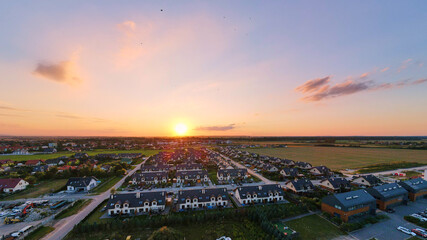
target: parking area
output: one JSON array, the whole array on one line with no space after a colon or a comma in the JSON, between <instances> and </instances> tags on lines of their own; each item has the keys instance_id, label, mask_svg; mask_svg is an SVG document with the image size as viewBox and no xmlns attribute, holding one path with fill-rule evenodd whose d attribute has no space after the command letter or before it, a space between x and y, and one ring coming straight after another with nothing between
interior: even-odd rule
<instances>
[{"instance_id":1,"label":"parking area","mask_svg":"<svg viewBox=\"0 0 427 240\"><path fill-rule=\"evenodd\" d=\"M406 239L410 237L410 235L401 232L396 229L398 226L402 226L406 228L411 229L418 227L416 225L406 221L403 217L411 214L419 212L427 208L427 199L422 199L416 202L411 202L406 206L403 205L394 207L395 213L390 213L382 212L377 214L383 214L387 215L390 219L374 224L375 225L366 226L362 229L355 231L350 234L357 239L367 239L376 238L380 240L398 239Z\"/></svg>"}]
</instances>

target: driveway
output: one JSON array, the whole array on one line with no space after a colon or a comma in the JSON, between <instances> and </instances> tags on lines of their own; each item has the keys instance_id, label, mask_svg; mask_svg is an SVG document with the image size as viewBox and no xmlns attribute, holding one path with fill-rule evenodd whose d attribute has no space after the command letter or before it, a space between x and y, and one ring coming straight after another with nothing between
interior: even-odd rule
<instances>
[{"instance_id":1,"label":"driveway","mask_svg":"<svg viewBox=\"0 0 427 240\"><path fill-rule=\"evenodd\" d=\"M390 217L390 219L371 225L359 230L349 233L354 237L358 239L365 239L376 238L382 240L396 239L397 240L402 239L402 240L406 239L410 236L401 232L396 229L398 226L402 226L406 228L411 229L417 227L416 225L409 222L403 219L404 216L421 211L427 207L427 199L423 199L416 202L410 202L407 207L403 205L395 207L394 208L396 212L392 213L381 212L380 214L384 214Z\"/></svg>"}]
</instances>

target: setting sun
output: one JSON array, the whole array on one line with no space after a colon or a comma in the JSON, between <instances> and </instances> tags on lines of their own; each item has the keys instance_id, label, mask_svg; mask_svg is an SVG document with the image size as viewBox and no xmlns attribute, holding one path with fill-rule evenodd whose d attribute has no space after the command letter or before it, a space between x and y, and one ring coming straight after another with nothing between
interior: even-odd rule
<instances>
[{"instance_id":1,"label":"setting sun","mask_svg":"<svg viewBox=\"0 0 427 240\"><path fill-rule=\"evenodd\" d=\"M177 135L185 135L188 129L188 128L185 124L181 123L177 124L175 127L175 131Z\"/></svg>"}]
</instances>

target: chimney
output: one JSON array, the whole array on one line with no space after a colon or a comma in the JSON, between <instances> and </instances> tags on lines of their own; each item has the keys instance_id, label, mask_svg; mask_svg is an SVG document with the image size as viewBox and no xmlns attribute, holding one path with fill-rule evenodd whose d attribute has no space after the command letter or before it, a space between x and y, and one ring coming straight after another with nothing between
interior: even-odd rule
<instances>
[{"instance_id":1,"label":"chimney","mask_svg":"<svg viewBox=\"0 0 427 240\"><path fill-rule=\"evenodd\" d=\"M137 192L136 194L136 198L140 198L140 192Z\"/></svg>"},{"instance_id":2,"label":"chimney","mask_svg":"<svg viewBox=\"0 0 427 240\"><path fill-rule=\"evenodd\" d=\"M202 194L205 194L205 189L202 189Z\"/></svg>"},{"instance_id":3,"label":"chimney","mask_svg":"<svg viewBox=\"0 0 427 240\"><path fill-rule=\"evenodd\" d=\"M260 184L259 189L260 190L262 190L262 186Z\"/></svg>"},{"instance_id":4,"label":"chimney","mask_svg":"<svg viewBox=\"0 0 427 240\"><path fill-rule=\"evenodd\" d=\"M113 193L112 195L111 193L110 198L113 199L114 197Z\"/></svg>"}]
</instances>

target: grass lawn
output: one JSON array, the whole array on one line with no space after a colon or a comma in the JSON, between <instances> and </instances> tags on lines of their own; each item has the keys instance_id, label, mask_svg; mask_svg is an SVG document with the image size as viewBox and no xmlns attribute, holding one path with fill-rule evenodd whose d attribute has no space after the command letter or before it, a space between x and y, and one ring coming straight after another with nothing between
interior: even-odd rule
<instances>
[{"instance_id":1,"label":"grass lawn","mask_svg":"<svg viewBox=\"0 0 427 240\"><path fill-rule=\"evenodd\" d=\"M56 180L51 180L42 182L37 185L28 187L24 190L21 192L16 193L5 197L1 200L14 200L24 198L34 198L47 193L55 192L64 187L67 181L67 179L54 179Z\"/></svg>"},{"instance_id":2,"label":"grass lawn","mask_svg":"<svg viewBox=\"0 0 427 240\"><path fill-rule=\"evenodd\" d=\"M101 212L101 210L106 204L108 200L105 200L98 206L85 218L83 222L92 224L96 222L99 223L103 221L107 221L110 219L100 219L100 217L106 212Z\"/></svg>"},{"instance_id":3,"label":"grass lawn","mask_svg":"<svg viewBox=\"0 0 427 240\"><path fill-rule=\"evenodd\" d=\"M186 240L214 240L222 236L227 236L232 238L230 239L251 240L262 240L266 238L266 235L259 225L246 219L242 219L238 221L228 220L220 220L215 222L197 223L189 225L179 225L167 226L178 231L184 236ZM124 239L129 235L134 239L138 238L143 239L147 239L155 229L145 228L139 228L132 232L111 232L105 231L92 234L87 234L75 236L68 236L67 239L89 240L90 239L112 239L113 237L117 239Z\"/></svg>"},{"instance_id":4,"label":"grass lawn","mask_svg":"<svg viewBox=\"0 0 427 240\"><path fill-rule=\"evenodd\" d=\"M346 233L341 231L340 229L331 223L317 215L312 215L286 222L289 227L299 233L299 239L315 239L320 240L325 239L332 239L342 235L346 235Z\"/></svg>"},{"instance_id":5,"label":"grass lawn","mask_svg":"<svg viewBox=\"0 0 427 240\"><path fill-rule=\"evenodd\" d=\"M93 200L91 199L87 199L85 200L81 199L74 202L73 206L71 206L61 212L57 215L56 214L55 219L60 219L68 217L77 213L86 206Z\"/></svg>"},{"instance_id":6,"label":"grass lawn","mask_svg":"<svg viewBox=\"0 0 427 240\"><path fill-rule=\"evenodd\" d=\"M427 152L423 150L392 149L388 148L361 148L339 147L326 147L304 146L290 146L287 148L270 148L248 149L243 149L241 150L265 155L291 159L297 161L304 161L309 162L314 166L325 165L335 170L349 168L357 168L379 163L386 163L399 161L416 162L427 164Z\"/></svg>"},{"instance_id":7,"label":"grass lawn","mask_svg":"<svg viewBox=\"0 0 427 240\"><path fill-rule=\"evenodd\" d=\"M415 171L404 171L404 174L405 172L407 178L408 178L414 177L422 175L422 173Z\"/></svg>"},{"instance_id":8,"label":"grass lawn","mask_svg":"<svg viewBox=\"0 0 427 240\"><path fill-rule=\"evenodd\" d=\"M211 180L211 181L217 185L218 185L217 175L217 171L212 169L209 169L208 172L208 176Z\"/></svg>"},{"instance_id":9,"label":"grass lawn","mask_svg":"<svg viewBox=\"0 0 427 240\"><path fill-rule=\"evenodd\" d=\"M54 230L55 228L48 226L42 226L37 229L29 234L28 236L23 239L26 240L36 240L40 239L46 235Z\"/></svg>"},{"instance_id":10,"label":"grass lawn","mask_svg":"<svg viewBox=\"0 0 427 240\"><path fill-rule=\"evenodd\" d=\"M99 185L91 191L91 192L95 194L99 194L104 192L106 191L116 184L122 177L118 177L117 176L104 180L106 181L101 182L101 184Z\"/></svg>"},{"instance_id":11,"label":"grass lawn","mask_svg":"<svg viewBox=\"0 0 427 240\"><path fill-rule=\"evenodd\" d=\"M59 152L51 154L47 154L25 155L0 155L0 160L9 159L15 161L24 161L31 160L46 159L50 159L57 158L63 156L69 156L67 157L74 155L74 152L65 151L63 152ZM114 154L123 153L141 153L146 156L150 156L155 154L159 152L158 150L120 150L98 149L94 149L96 150L86 152L88 155L93 156L99 154L105 154L116 153Z\"/></svg>"}]
</instances>

